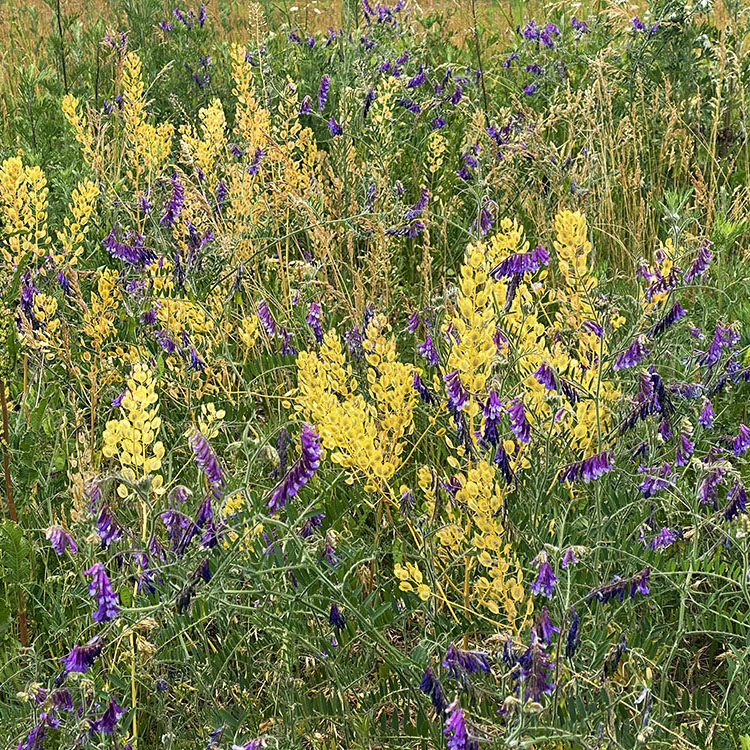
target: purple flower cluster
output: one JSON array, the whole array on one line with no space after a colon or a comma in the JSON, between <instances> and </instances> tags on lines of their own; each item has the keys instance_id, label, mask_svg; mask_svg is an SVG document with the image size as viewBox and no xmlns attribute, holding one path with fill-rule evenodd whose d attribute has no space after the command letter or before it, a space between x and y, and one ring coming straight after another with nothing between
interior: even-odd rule
<instances>
[{"instance_id":1,"label":"purple flower cluster","mask_svg":"<svg viewBox=\"0 0 750 750\"><path fill-rule=\"evenodd\" d=\"M574 482L582 479L587 483L597 479L610 471L614 468L612 453L606 449L600 453L567 465L561 470L559 478L560 482L569 481Z\"/></svg>"},{"instance_id":2,"label":"purple flower cluster","mask_svg":"<svg viewBox=\"0 0 750 750\"><path fill-rule=\"evenodd\" d=\"M645 340L643 336L637 336L630 345L627 350L618 355L613 364L613 369L618 370L633 367L640 363L650 352L645 345Z\"/></svg>"},{"instance_id":3,"label":"purple flower cluster","mask_svg":"<svg viewBox=\"0 0 750 750\"><path fill-rule=\"evenodd\" d=\"M484 420L482 436L481 440L483 445L498 446L500 441L499 428L502 411L502 404L496 391L492 388L488 394L487 400L482 406L482 412Z\"/></svg>"},{"instance_id":4,"label":"purple flower cluster","mask_svg":"<svg viewBox=\"0 0 750 750\"><path fill-rule=\"evenodd\" d=\"M75 645L66 658L62 656L61 660L64 665L64 674L71 672L77 672L86 673L100 654L103 648L103 640L101 636L97 635L82 646Z\"/></svg>"},{"instance_id":5,"label":"purple flower cluster","mask_svg":"<svg viewBox=\"0 0 750 750\"><path fill-rule=\"evenodd\" d=\"M194 459L212 487L217 500L221 495L226 486L223 471L218 459L207 438L200 431L195 430L189 439L189 442L193 450Z\"/></svg>"},{"instance_id":6,"label":"purple flower cluster","mask_svg":"<svg viewBox=\"0 0 750 750\"><path fill-rule=\"evenodd\" d=\"M168 228L171 228L181 213L185 198L185 190L176 173L171 175L172 189L172 194L169 202L167 205L164 213L160 219L160 224L164 225Z\"/></svg>"},{"instance_id":7,"label":"purple flower cluster","mask_svg":"<svg viewBox=\"0 0 750 750\"><path fill-rule=\"evenodd\" d=\"M547 559L546 553L541 552L534 560L538 567L538 573L536 579L530 584L530 588L533 593L537 595L543 593L546 597L551 598L556 584L559 580L555 575Z\"/></svg>"},{"instance_id":8,"label":"purple flower cluster","mask_svg":"<svg viewBox=\"0 0 750 750\"><path fill-rule=\"evenodd\" d=\"M92 567L85 571L85 574L93 576L92 582L89 586L89 593L97 599L97 609L92 616L95 622L105 622L114 618L118 614L117 597L112 588L104 567L103 563L95 563Z\"/></svg>"},{"instance_id":9,"label":"purple flower cluster","mask_svg":"<svg viewBox=\"0 0 750 750\"><path fill-rule=\"evenodd\" d=\"M430 697L433 706L439 717L442 717L447 706L445 695L439 680L430 666L427 666L419 686L419 690Z\"/></svg>"},{"instance_id":10,"label":"purple flower cluster","mask_svg":"<svg viewBox=\"0 0 750 750\"><path fill-rule=\"evenodd\" d=\"M689 283L695 280L702 277L709 268L712 258L712 253L710 248L713 243L706 238L699 249L698 255L695 260L688 269L684 275L684 282Z\"/></svg>"},{"instance_id":11,"label":"purple flower cluster","mask_svg":"<svg viewBox=\"0 0 750 750\"><path fill-rule=\"evenodd\" d=\"M443 376L450 404L454 410L459 411L464 407L468 400L469 395L461 381L457 370L453 370Z\"/></svg>"},{"instance_id":12,"label":"purple flower cluster","mask_svg":"<svg viewBox=\"0 0 750 750\"><path fill-rule=\"evenodd\" d=\"M330 76L327 74L323 74L320 82L318 94L318 106L321 113L324 109L326 104L330 86Z\"/></svg>"},{"instance_id":13,"label":"purple flower cluster","mask_svg":"<svg viewBox=\"0 0 750 750\"><path fill-rule=\"evenodd\" d=\"M448 649L442 664L449 672L450 676L454 679L459 679L461 673L470 674L481 672L489 674L491 670L488 653L475 650L463 650L456 648L452 643Z\"/></svg>"},{"instance_id":14,"label":"purple flower cluster","mask_svg":"<svg viewBox=\"0 0 750 750\"><path fill-rule=\"evenodd\" d=\"M536 629L531 629L529 646L525 653L518 659L520 670L519 677L524 686L524 700L530 700L539 703L543 694L550 694L554 691L553 674L553 663L545 651L543 642L537 635Z\"/></svg>"},{"instance_id":15,"label":"purple flower cluster","mask_svg":"<svg viewBox=\"0 0 750 750\"><path fill-rule=\"evenodd\" d=\"M320 304L314 301L310 305L307 317L307 322L313 331L315 338L318 343L321 343L323 339L323 333L321 325L322 310Z\"/></svg>"},{"instance_id":16,"label":"purple flower cluster","mask_svg":"<svg viewBox=\"0 0 750 750\"><path fill-rule=\"evenodd\" d=\"M70 549L71 554L75 555L77 551L77 547L72 535L59 525L53 525L48 528L45 534L56 553L60 556L65 552L66 548Z\"/></svg>"},{"instance_id":17,"label":"purple flower cluster","mask_svg":"<svg viewBox=\"0 0 750 750\"><path fill-rule=\"evenodd\" d=\"M156 261L156 255L154 251L148 248L143 245L144 239L142 235L135 233L133 242L128 241L133 235L129 232L124 240L118 240L117 233L114 225L102 242L111 256L137 267L147 267Z\"/></svg>"},{"instance_id":18,"label":"purple flower cluster","mask_svg":"<svg viewBox=\"0 0 750 750\"><path fill-rule=\"evenodd\" d=\"M510 429L519 441L527 444L530 440L530 425L526 417L524 406L520 398L517 398L510 403L506 410L510 419Z\"/></svg>"},{"instance_id":19,"label":"purple flower cluster","mask_svg":"<svg viewBox=\"0 0 750 750\"><path fill-rule=\"evenodd\" d=\"M311 425L303 424L300 437L301 445L301 453L300 457L270 494L267 504L271 515L282 507L307 484L319 467L321 456L321 451L318 434Z\"/></svg>"},{"instance_id":20,"label":"purple flower cluster","mask_svg":"<svg viewBox=\"0 0 750 750\"><path fill-rule=\"evenodd\" d=\"M627 579L622 579L617 576L609 583L592 590L587 596L588 600L595 599L605 604L611 600L616 599L622 603L627 593L631 599L635 598L636 592L647 596L650 592L648 587L648 583L650 579L650 568L646 567L631 578Z\"/></svg>"},{"instance_id":21,"label":"purple flower cluster","mask_svg":"<svg viewBox=\"0 0 750 750\"><path fill-rule=\"evenodd\" d=\"M548 265L550 258L549 254L543 245L538 245L533 251L526 253L515 253L508 256L490 271L490 275L499 280L503 278L511 278L515 276L522 276L528 272L533 273L543 266Z\"/></svg>"},{"instance_id":22,"label":"purple flower cluster","mask_svg":"<svg viewBox=\"0 0 750 750\"><path fill-rule=\"evenodd\" d=\"M428 404L435 402L435 398L421 378L418 372L415 371L413 378L413 387L423 401Z\"/></svg>"}]
</instances>

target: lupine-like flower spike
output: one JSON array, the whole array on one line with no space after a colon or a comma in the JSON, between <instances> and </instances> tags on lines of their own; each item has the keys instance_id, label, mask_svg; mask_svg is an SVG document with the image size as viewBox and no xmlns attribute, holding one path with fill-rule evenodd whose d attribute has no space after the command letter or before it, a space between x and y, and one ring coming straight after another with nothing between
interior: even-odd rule
<instances>
[{"instance_id":1,"label":"lupine-like flower spike","mask_svg":"<svg viewBox=\"0 0 750 750\"><path fill-rule=\"evenodd\" d=\"M723 518L728 521L732 520L742 512L746 511L747 503L747 497L746 492L743 486L739 481L735 480L732 485L727 495L728 502L722 513Z\"/></svg>"},{"instance_id":2,"label":"lupine-like flower spike","mask_svg":"<svg viewBox=\"0 0 750 750\"><path fill-rule=\"evenodd\" d=\"M335 602L331 604L329 619L329 624L336 629L339 633L345 629L346 625L346 621L344 616L340 611L336 603Z\"/></svg>"},{"instance_id":3,"label":"lupine-like flower spike","mask_svg":"<svg viewBox=\"0 0 750 750\"><path fill-rule=\"evenodd\" d=\"M46 531L46 537L57 554L61 556L65 552L66 548L70 549L71 554L75 555L77 551L77 547L71 534L62 527L58 525L52 525Z\"/></svg>"},{"instance_id":4,"label":"lupine-like flower spike","mask_svg":"<svg viewBox=\"0 0 750 750\"><path fill-rule=\"evenodd\" d=\"M553 625L549 617L549 614L546 606L542 606L542 611L538 616L534 627L536 628L538 638L549 644L554 636L554 633L559 633L560 631L559 627Z\"/></svg>"},{"instance_id":5,"label":"lupine-like flower spike","mask_svg":"<svg viewBox=\"0 0 750 750\"><path fill-rule=\"evenodd\" d=\"M698 419L698 423L705 429L712 427L716 415L713 411L713 407L711 401L707 398L704 397L701 414Z\"/></svg>"},{"instance_id":6,"label":"lupine-like flower spike","mask_svg":"<svg viewBox=\"0 0 750 750\"><path fill-rule=\"evenodd\" d=\"M290 498L294 497L302 487L307 484L319 467L321 455L319 436L311 425L303 424L301 434L301 456L271 493L267 505L271 515L286 504Z\"/></svg>"},{"instance_id":7,"label":"lupine-like flower spike","mask_svg":"<svg viewBox=\"0 0 750 750\"><path fill-rule=\"evenodd\" d=\"M468 732L464 715L457 698L446 708L447 716L446 723L443 733L448 736L447 744L448 750L474 750L477 746L476 741L472 740Z\"/></svg>"},{"instance_id":8,"label":"lupine-like flower spike","mask_svg":"<svg viewBox=\"0 0 750 750\"><path fill-rule=\"evenodd\" d=\"M485 402L482 407L482 413L484 418L484 422L482 434L482 443L486 446L498 446L500 442L499 428L502 411L502 405L499 396L495 390L491 389Z\"/></svg>"},{"instance_id":9,"label":"lupine-like flower spike","mask_svg":"<svg viewBox=\"0 0 750 750\"><path fill-rule=\"evenodd\" d=\"M674 464L677 467L686 466L694 450L695 446L694 442L690 440L689 434L683 431L679 436L678 444L676 450Z\"/></svg>"},{"instance_id":10,"label":"lupine-like flower spike","mask_svg":"<svg viewBox=\"0 0 750 750\"><path fill-rule=\"evenodd\" d=\"M103 563L95 563L92 567L85 571L85 574L93 576L92 582L89 586L89 593L97 599L97 609L92 616L95 622L104 622L114 618L118 614L117 597L112 588L104 567Z\"/></svg>"}]
</instances>

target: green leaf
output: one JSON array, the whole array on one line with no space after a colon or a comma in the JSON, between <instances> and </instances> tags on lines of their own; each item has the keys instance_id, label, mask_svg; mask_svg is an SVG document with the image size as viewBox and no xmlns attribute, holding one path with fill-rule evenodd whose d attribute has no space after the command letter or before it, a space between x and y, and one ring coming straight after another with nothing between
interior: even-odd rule
<instances>
[{"instance_id":1,"label":"green leaf","mask_svg":"<svg viewBox=\"0 0 750 750\"><path fill-rule=\"evenodd\" d=\"M19 525L11 520L4 520L0 526L0 550L2 563L8 574L8 581L15 583L21 583L28 580L31 568L30 563L31 547Z\"/></svg>"}]
</instances>

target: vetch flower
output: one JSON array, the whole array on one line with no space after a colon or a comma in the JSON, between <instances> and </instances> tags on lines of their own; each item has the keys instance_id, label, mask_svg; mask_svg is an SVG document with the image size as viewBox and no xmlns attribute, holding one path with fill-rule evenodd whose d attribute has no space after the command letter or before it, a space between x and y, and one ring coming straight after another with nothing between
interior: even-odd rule
<instances>
[{"instance_id":1,"label":"vetch flower","mask_svg":"<svg viewBox=\"0 0 750 750\"><path fill-rule=\"evenodd\" d=\"M567 481L576 481L582 479L587 483L596 479L613 470L612 453L606 450L598 454L589 457L580 461L569 464L561 470L559 478L560 482Z\"/></svg>"},{"instance_id":2,"label":"vetch flower","mask_svg":"<svg viewBox=\"0 0 750 750\"><path fill-rule=\"evenodd\" d=\"M464 715L457 698L446 709L447 714L446 725L442 733L448 736L447 744L448 750L473 750L478 747L476 741L471 739L468 732Z\"/></svg>"},{"instance_id":3,"label":"vetch flower","mask_svg":"<svg viewBox=\"0 0 750 750\"><path fill-rule=\"evenodd\" d=\"M650 353L645 344L645 340L643 336L637 336L626 351L622 352L615 360L612 369L619 370L632 367L641 362L644 357Z\"/></svg>"},{"instance_id":4,"label":"vetch flower","mask_svg":"<svg viewBox=\"0 0 750 750\"><path fill-rule=\"evenodd\" d=\"M524 699L539 703L543 694L550 694L554 691L553 674L553 664L544 649L544 645L537 635L536 630L532 627L529 646L526 652L519 658L520 672L520 679L524 686Z\"/></svg>"},{"instance_id":5,"label":"vetch flower","mask_svg":"<svg viewBox=\"0 0 750 750\"><path fill-rule=\"evenodd\" d=\"M530 426L525 415L524 405L520 398L517 398L508 406L506 410L510 418L510 429L519 441L523 443L529 443L530 439Z\"/></svg>"},{"instance_id":6,"label":"vetch flower","mask_svg":"<svg viewBox=\"0 0 750 750\"><path fill-rule=\"evenodd\" d=\"M330 78L328 74L324 74L321 78L318 94L318 107L321 112L324 110L329 92L330 84Z\"/></svg>"},{"instance_id":7,"label":"vetch flower","mask_svg":"<svg viewBox=\"0 0 750 750\"><path fill-rule=\"evenodd\" d=\"M735 480L727 493L728 502L722 513L723 518L727 521L731 521L738 515L746 510L747 504L747 497L746 492L742 484L737 480Z\"/></svg>"},{"instance_id":8,"label":"vetch flower","mask_svg":"<svg viewBox=\"0 0 750 750\"><path fill-rule=\"evenodd\" d=\"M576 553L574 547L569 547L564 550L561 566L565 570L569 565L576 564L579 562L576 556Z\"/></svg>"},{"instance_id":9,"label":"vetch flower","mask_svg":"<svg viewBox=\"0 0 750 750\"><path fill-rule=\"evenodd\" d=\"M712 258L712 253L710 248L713 243L706 238L699 249L698 255L693 263L688 269L684 275L684 282L689 283L695 280L702 277L709 268Z\"/></svg>"},{"instance_id":10,"label":"vetch flower","mask_svg":"<svg viewBox=\"0 0 750 750\"><path fill-rule=\"evenodd\" d=\"M72 555L76 555L77 547L71 534L62 527L58 525L53 525L48 528L45 533L46 537L50 542L53 548L60 557L64 553L66 548L69 548Z\"/></svg>"},{"instance_id":11,"label":"vetch flower","mask_svg":"<svg viewBox=\"0 0 750 750\"><path fill-rule=\"evenodd\" d=\"M565 652L567 658L572 659L574 655L580 640L580 633L579 629L580 625L580 619L575 610L571 609L571 622L568 633L566 637L566 647Z\"/></svg>"},{"instance_id":12,"label":"vetch flower","mask_svg":"<svg viewBox=\"0 0 750 750\"><path fill-rule=\"evenodd\" d=\"M717 507L717 496L718 488L728 470L722 466L714 466L709 471L701 480L698 487L698 497L700 502L704 504L712 504L716 510Z\"/></svg>"},{"instance_id":13,"label":"vetch flower","mask_svg":"<svg viewBox=\"0 0 750 750\"><path fill-rule=\"evenodd\" d=\"M456 411L460 411L468 401L468 393L461 382L458 371L454 370L443 376L450 403Z\"/></svg>"},{"instance_id":14,"label":"vetch flower","mask_svg":"<svg viewBox=\"0 0 750 750\"><path fill-rule=\"evenodd\" d=\"M439 358L437 350L433 342L430 334L428 334L425 340L422 344L419 344L417 348L419 352L430 365L435 366L439 365Z\"/></svg>"},{"instance_id":15,"label":"vetch flower","mask_svg":"<svg viewBox=\"0 0 750 750\"><path fill-rule=\"evenodd\" d=\"M85 574L93 577L92 582L89 586L89 593L97 599L97 609L92 616L95 622L105 622L116 617L119 611L117 604L117 596L112 589L103 564L101 563L95 563L92 567L85 571Z\"/></svg>"},{"instance_id":16,"label":"vetch flower","mask_svg":"<svg viewBox=\"0 0 750 750\"><path fill-rule=\"evenodd\" d=\"M750 429L743 424L740 424L738 435L733 439L732 448L734 455L737 456L744 454L750 447Z\"/></svg>"},{"instance_id":17,"label":"vetch flower","mask_svg":"<svg viewBox=\"0 0 750 750\"><path fill-rule=\"evenodd\" d=\"M649 329L648 335L652 338L659 335L687 314L678 301L672 307L662 319Z\"/></svg>"},{"instance_id":18,"label":"vetch flower","mask_svg":"<svg viewBox=\"0 0 750 750\"><path fill-rule=\"evenodd\" d=\"M591 590L587 596L587 600L595 599L605 604L613 599L617 599L622 602L626 594L629 594L630 598L634 600L636 592L646 596L650 591L647 584L650 578L650 568L647 567L629 579L622 579L616 576L610 583L603 585Z\"/></svg>"},{"instance_id":19,"label":"vetch flower","mask_svg":"<svg viewBox=\"0 0 750 750\"><path fill-rule=\"evenodd\" d=\"M536 628L537 636L548 644L551 642L554 633L559 633L560 631L559 627L553 625L549 617L548 611L546 606L542 606L542 611L538 616L534 627Z\"/></svg>"},{"instance_id":20,"label":"vetch flower","mask_svg":"<svg viewBox=\"0 0 750 750\"><path fill-rule=\"evenodd\" d=\"M185 198L185 190L176 173L173 173L171 177L172 187L172 195L163 215L160 219L160 224L164 225L168 228L171 228L181 213Z\"/></svg>"},{"instance_id":21,"label":"vetch flower","mask_svg":"<svg viewBox=\"0 0 750 750\"><path fill-rule=\"evenodd\" d=\"M277 486L271 491L267 505L271 515L286 504L290 498L294 497L302 487L307 484L319 467L321 456L321 451L318 434L311 425L303 424L301 432L301 453L300 457Z\"/></svg>"},{"instance_id":22,"label":"vetch flower","mask_svg":"<svg viewBox=\"0 0 750 750\"><path fill-rule=\"evenodd\" d=\"M103 640L100 635L96 635L90 640L82 646L75 645L67 657L61 657L64 667L63 675L72 672L77 672L86 673L100 654L103 648Z\"/></svg>"},{"instance_id":23,"label":"vetch flower","mask_svg":"<svg viewBox=\"0 0 750 750\"><path fill-rule=\"evenodd\" d=\"M422 400L423 401L428 404L434 403L436 399L422 380L418 372L415 371L413 378L413 387L417 392Z\"/></svg>"},{"instance_id":24,"label":"vetch flower","mask_svg":"<svg viewBox=\"0 0 750 750\"><path fill-rule=\"evenodd\" d=\"M698 419L698 423L705 429L712 427L716 415L713 411L712 402L704 396L701 413Z\"/></svg>"},{"instance_id":25,"label":"vetch flower","mask_svg":"<svg viewBox=\"0 0 750 750\"><path fill-rule=\"evenodd\" d=\"M486 446L498 446L500 442L499 430L498 430L502 413L502 405L499 397L495 389L490 389L486 402L482 406L482 414L484 419L482 435L482 444Z\"/></svg>"},{"instance_id":26,"label":"vetch flower","mask_svg":"<svg viewBox=\"0 0 750 750\"><path fill-rule=\"evenodd\" d=\"M308 323L312 329L317 342L320 344L323 339L323 333L320 321L322 313L321 307L319 303L313 301L310 305L307 320Z\"/></svg>"},{"instance_id":27,"label":"vetch flower","mask_svg":"<svg viewBox=\"0 0 750 750\"><path fill-rule=\"evenodd\" d=\"M336 603L335 602L331 604L329 619L329 624L336 629L339 633L345 629L346 625L346 621L344 616L340 611Z\"/></svg>"},{"instance_id":28,"label":"vetch flower","mask_svg":"<svg viewBox=\"0 0 750 750\"><path fill-rule=\"evenodd\" d=\"M442 664L449 672L453 679L459 679L459 673L462 671L467 674L471 674L481 672L489 674L491 671L488 654L486 652L474 650L463 650L456 648L452 643L448 649Z\"/></svg>"},{"instance_id":29,"label":"vetch flower","mask_svg":"<svg viewBox=\"0 0 750 750\"><path fill-rule=\"evenodd\" d=\"M433 706L438 716L442 717L446 709L447 705L444 693L440 682L430 666L427 666L419 686L419 690L430 697Z\"/></svg>"},{"instance_id":30,"label":"vetch flower","mask_svg":"<svg viewBox=\"0 0 750 750\"><path fill-rule=\"evenodd\" d=\"M530 588L533 593L538 595L543 592L546 597L551 598L556 584L559 579L555 576L553 571L547 560L546 552L542 551L533 561L538 566L538 571L536 579L530 584Z\"/></svg>"},{"instance_id":31,"label":"vetch flower","mask_svg":"<svg viewBox=\"0 0 750 750\"><path fill-rule=\"evenodd\" d=\"M194 430L189 440L192 449L195 462L207 478L214 491L215 495L218 499L225 488L226 484L220 463L207 438L198 430Z\"/></svg>"},{"instance_id":32,"label":"vetch flower","mask_svg":"<svg viewBox=\"0 0 750 750\"><path fill-rule=\"evenodd\" d=\"M330 117L328 124L328 126L331 136L337 136L342 134L343 130L334 117Z\"/></svg>"},{"instance_id":33,"label":"vetch flower","mask_svg":"<svg viewBox=\"0 0 750 750\"><path fill-rule=\"evenodd\" d=\"M89 720L91 732L100 732L104 734L113 734L117 723L122 714L126 713L126 709L120 708L113 698L104 713L101 717L94 721Z\"/></svg>"},{"instance_id":34,"label":"vetch flower","mask_svg":"<svg viewBox=\"0 0 750 750\"><path fill-rule=\"evenodd\" d=\"M556 390L556 384L554 374L550 366L546 362L542 362L538 369L533 374L536 380L549 391L553 391Z\"/></svg>"},{"instance_id":35,"label":"vetch flower","mask_svg":"<svg viewBox=\"0 0 750 750\"><path fill-rule=\"evenodd\" d=\"M538 245L533 251L525 253L515 253L508 256L490 271L490 275L499 280L503 278L511 278L514 276L522 276L526 273L533 273L543 266L548 265L550 259L549 254L543 245Z\"/></svg>"}]
</instances>

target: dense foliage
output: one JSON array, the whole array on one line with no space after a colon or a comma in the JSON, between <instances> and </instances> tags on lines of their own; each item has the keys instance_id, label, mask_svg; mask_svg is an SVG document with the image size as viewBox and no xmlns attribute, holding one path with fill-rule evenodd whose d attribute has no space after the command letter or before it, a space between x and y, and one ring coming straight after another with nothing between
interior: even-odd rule
<instances>
[{"instance_id":1,"label":"dense foliage","mask_svg":"<svg viewBox=\"0 0 750 750\"><path fill-rule=\"evenodd\" d=\"M0 745L10 748L480 748L750 748L750 529L746 490L750 441L746 243L749 190L747 8L728 2L685 7L667 0L645 10L522 7L486 26L469 13L364 2L325 11L342 22L320 33L312 6L283 13L254 4L243 18L210 5L164 10L144 1L113 8L109 26L56 9L31 63L7 70L0 86L3 126L0 142L0 392L4 458L0 552Z\"/></svg>"}]
</instances>

